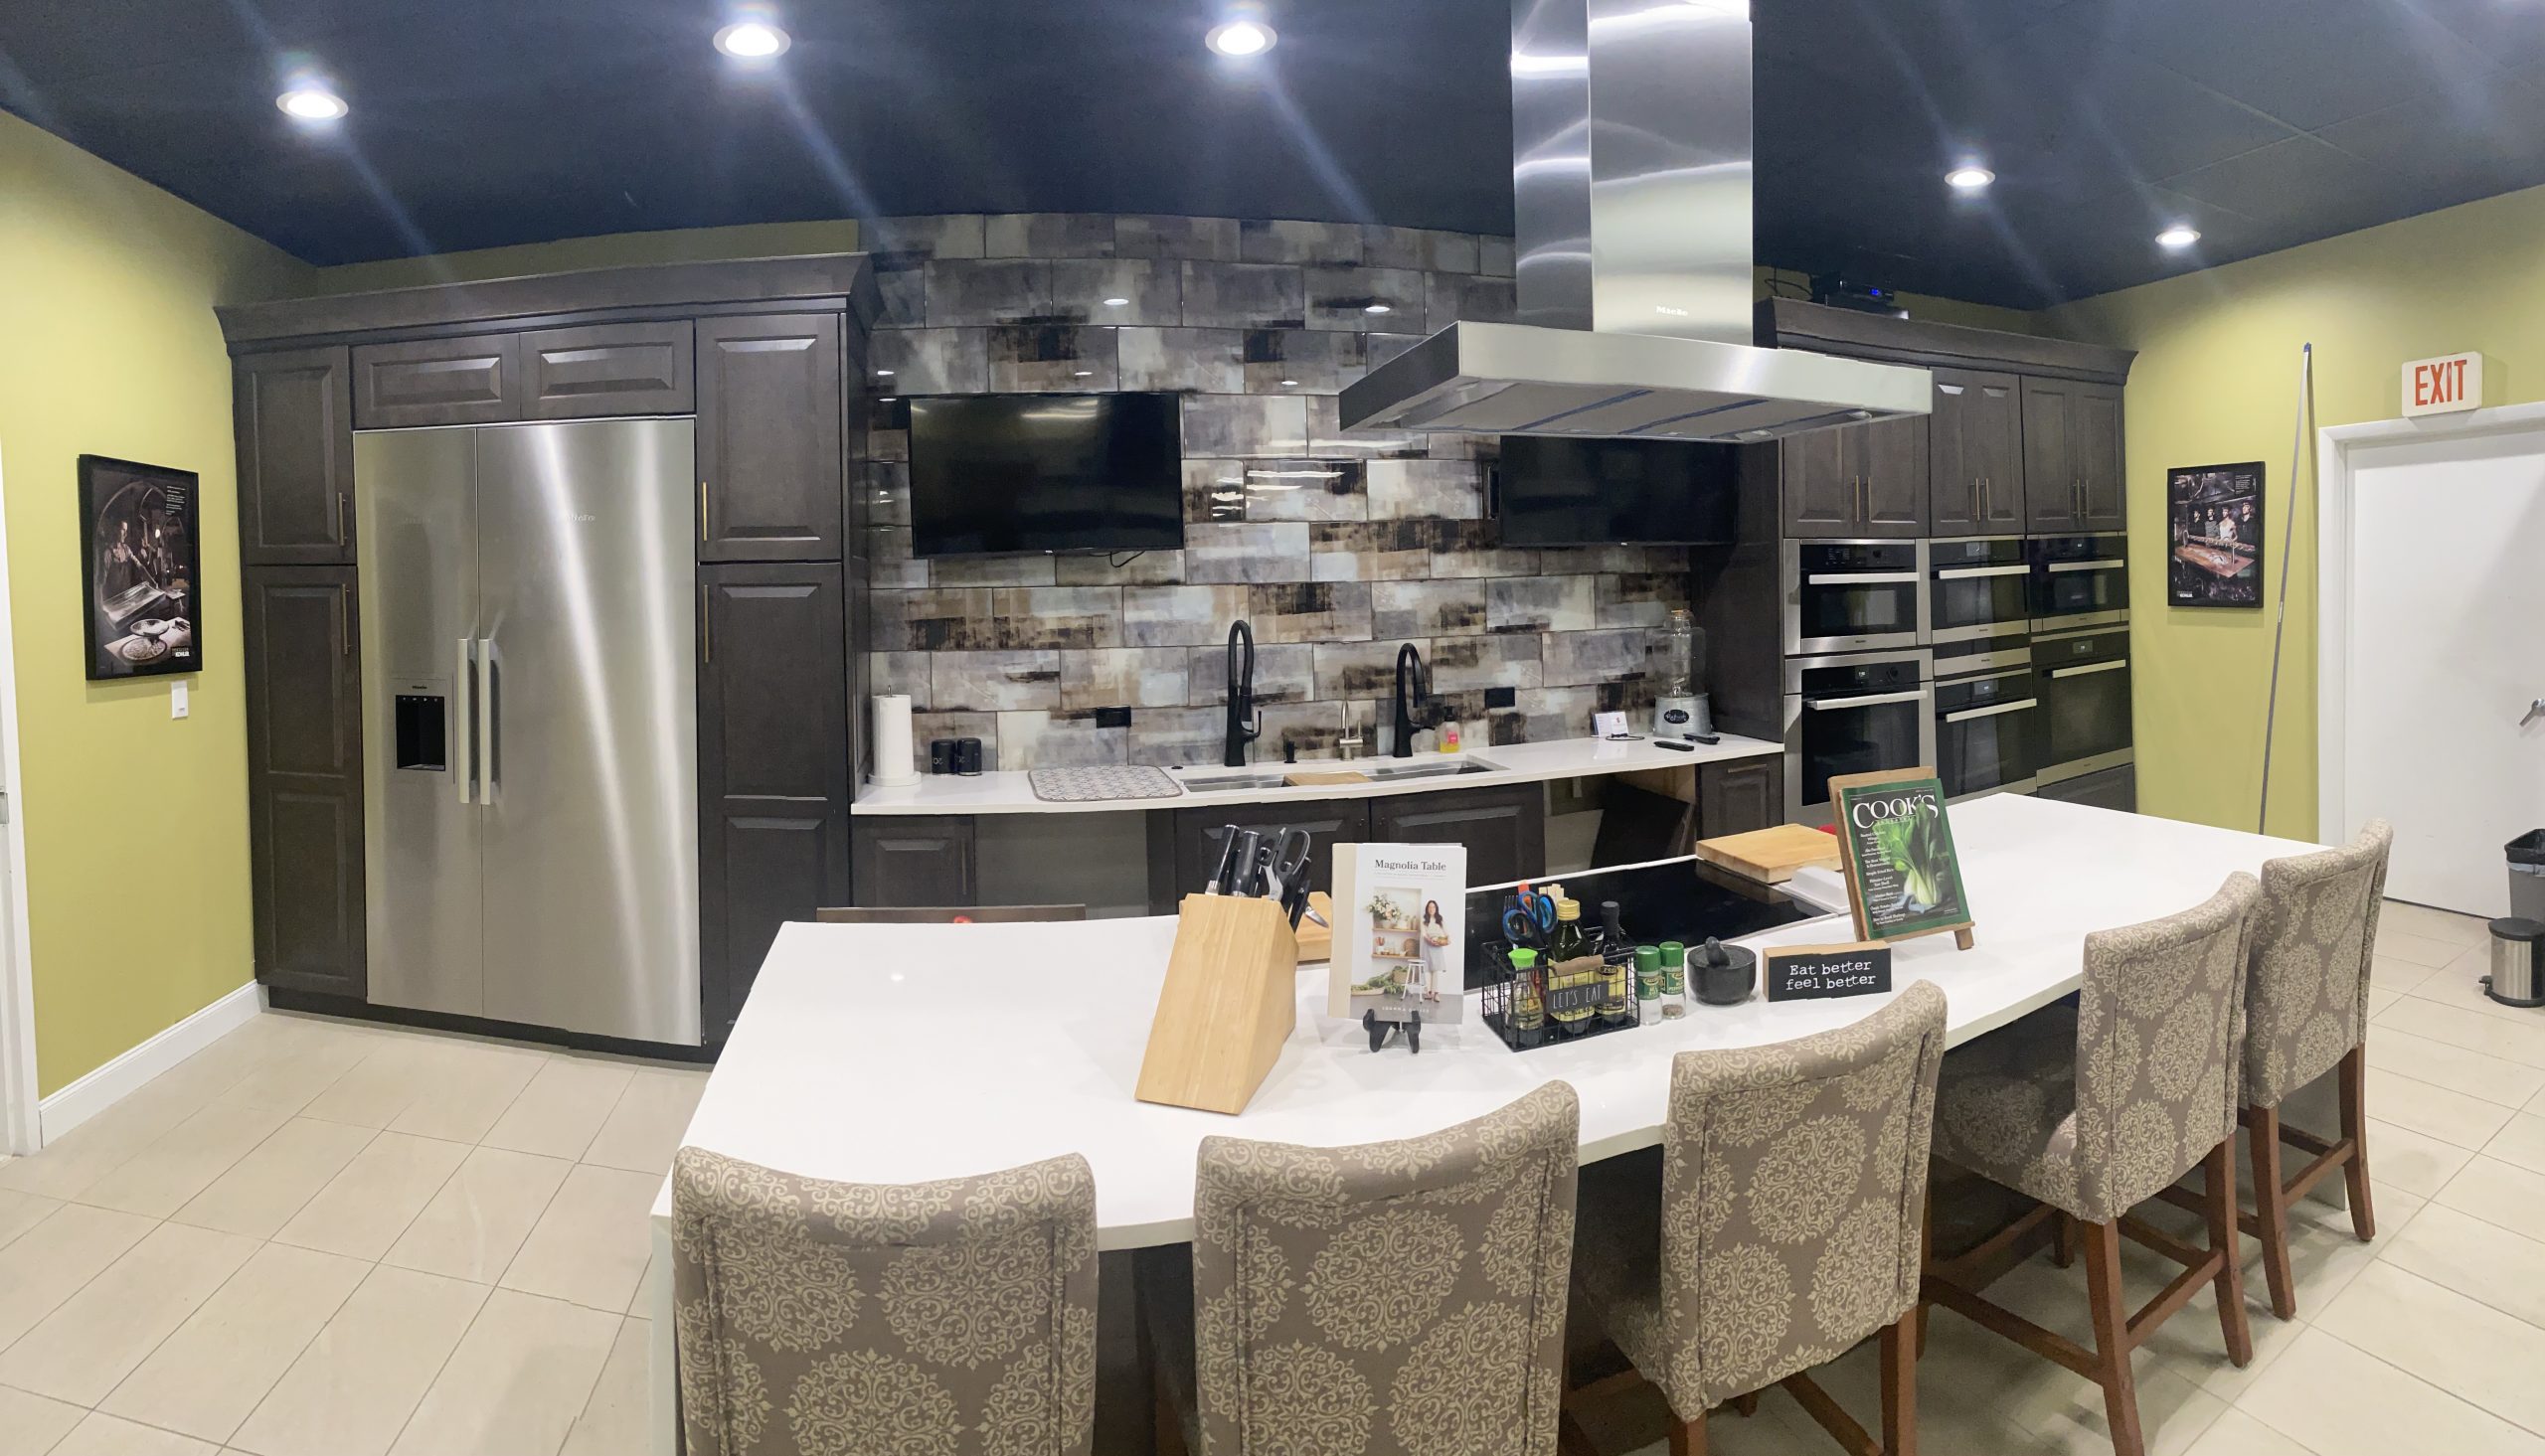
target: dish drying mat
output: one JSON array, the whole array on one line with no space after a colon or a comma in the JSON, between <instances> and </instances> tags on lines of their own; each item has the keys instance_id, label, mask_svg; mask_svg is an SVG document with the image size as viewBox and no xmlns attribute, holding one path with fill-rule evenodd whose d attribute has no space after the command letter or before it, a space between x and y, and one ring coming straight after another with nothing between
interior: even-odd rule
<instances>
[{"instance_id":1,"label":"dish drying mat","mask_svg":"<svg viewBox=\"0 0 2545 1456\"><path fill-rule=\"evenodd\" d=\"M1029 771L1029 782L1037 799L1056 802L1075 802L1180 796L1182 788L1171 776L1155 766L1102 766L1037 768Z\"/></svg>"}]
</instances>

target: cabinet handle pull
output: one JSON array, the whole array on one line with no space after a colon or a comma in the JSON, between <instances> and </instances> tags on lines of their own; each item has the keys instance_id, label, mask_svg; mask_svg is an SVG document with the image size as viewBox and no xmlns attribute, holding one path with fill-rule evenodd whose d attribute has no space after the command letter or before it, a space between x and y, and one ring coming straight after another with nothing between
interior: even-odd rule
<instances>
[{"instance_id":1,"label":"cabinet handle pull","mask_svg":"<svg viewBox=\"0 0 2545 1456\"><path fill-rule=\"evenodd\" d=\"M347 492L340 491L335 494L338 511L336 522L336 544L341 548L347 545L349 540L348 520L350 509L350 498Z\"/></svg>"},{"instance_id":2,"label":"cabinet handle pull","mask_svg":"<svg viewBox=\"0 0 2545 1456\"><path fill-rule=\"evenodd\" d=\"M699 541L705 545L710 539L709 513L710 509L710 489L708 480L702 478L699 483Z\"/></svg>"},{"instance_id":3,"label":"cabinet handle pull","mask_svg":"<svg viewBox=\"0 0 2545 1456\"><path fill-rule=\"evenodd\" d=\"M712 588L702 582L700 589L700 620L702 665L712 664L713 659L712 616Z\"/></svg>"}]
</instances>

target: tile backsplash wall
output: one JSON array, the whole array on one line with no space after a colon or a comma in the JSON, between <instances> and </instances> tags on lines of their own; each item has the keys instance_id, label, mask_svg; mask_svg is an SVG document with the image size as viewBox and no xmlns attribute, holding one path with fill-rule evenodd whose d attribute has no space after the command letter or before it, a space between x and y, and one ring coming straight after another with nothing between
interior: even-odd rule
<instances>
[{"instance_id":1,"label":"tile backsplash wall","mask_svg":"<svg viewBox=\"0 0 2545 1456\"><path fill-rule=\"evenodd\" d=\"M991 768L1113 763L1216 764L1222 754L1226 633L1238 617L1253 624L1264 728L1256 760L1329 756L1349 725L1384 750L1398 647L1416 642L1431 668L1434 690L1479 745L1589 734L1594 711L1648 706L1645 656L1651 627L1688 595L1684 548L1505 549L1483 508L1489 437L1340 430L1334 395L1365 372L1452 320L1506 320L1513 309L1511 241L1450 233L1316 223L1076 215L889 219L869 231L886 306L871 345L876 388L867 519L874 692L914 696L917 739L979 736ZM1185 548L1131 557L911 557L906 395L1092 391L1171 391L1183 395ZM1098 728L1098 709L1130 708L1129 728ZM1515 688L1515 707L1487 709L1485 689Z\"/></svg>"}]
</instances>

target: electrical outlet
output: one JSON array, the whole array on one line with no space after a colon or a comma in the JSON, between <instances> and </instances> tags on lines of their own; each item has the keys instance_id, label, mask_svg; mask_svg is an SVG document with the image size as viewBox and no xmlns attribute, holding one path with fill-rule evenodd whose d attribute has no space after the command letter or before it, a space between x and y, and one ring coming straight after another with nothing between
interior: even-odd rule
<instances>
[{"instance_id":1,"label":"electrical outlet","mask_svg":"<svg viewBox=\"0 0 2545 1456\"><path fill-rule=\"evenodd\" d=\"M1507 709L1516 707L1516 687L1490 687L1484 690L1484 706L1488 709Z\"/></svg>"},{"instance_id":2,"label":"electrical outlet","mask_svg":"<svg viewBox=\"0 0 2545 1456\"><path fill-rule=\"evenodd\" d=\"M184 720L190 716L189 686L186 681L179 679L171 683L170 711L172 720Z\"/></svg>"},{"instance_id":3,"label":"electrical outlet","mask_svg":"<svg viewBox=\"0 0 2545 1456\"><path fill-rule=\"evenodd\" d=\"M1132 710L1127 707L1098 708L1095 715L1097 728L1130 728Z\"/></svg>"}]
</instances>

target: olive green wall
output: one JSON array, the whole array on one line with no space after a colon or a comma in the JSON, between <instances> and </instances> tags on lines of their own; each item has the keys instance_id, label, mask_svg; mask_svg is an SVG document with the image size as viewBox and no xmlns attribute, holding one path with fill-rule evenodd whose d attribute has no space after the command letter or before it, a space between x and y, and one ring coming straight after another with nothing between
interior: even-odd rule
<instances>
[{"instance_id":1,"label":"olive green wall","mask_svg":"<svg viewBox=\"0 0 2545 1456\"><path fill-rule=\"evenodd\" d=\"M2397 417L2401 363L2461 350L2485 353L2491 404L2530 402L2545 394L2545 188L2495 198L2063 307L2041 315L2047 333L2139 349L2125 401L2131 530L2144 547L2134 554L2130 580L2140 808L2169 817L2251 829L2257 812L2274 612L2174 609L2164 606L2164 481L2167 468L2263 459L2268 490L2265 600L2278 593L2301 343L2314 343L2316 418L2323 426ZM2276 834L2315 839L2315 489L2310 442L2300 477L2269 827Z\"/></svg>"},{"instance_id":2,"label":"olive green wall","mask_svg":"<svg viewBox=\"0 0 2545 1456\"><path fill-rule=\"evenodd\" d=\"M305 268L270 246L14 117L0 114L0 431L16 672L39 1088L47 1095L252 979L242 654L229 367L213 304L290 291ZM202 476L201 673L191 675L191 717L171 722L169 679L100 686L85 682L76 458L88 452L189 469Z\"/></svg>"}]
</instances>

